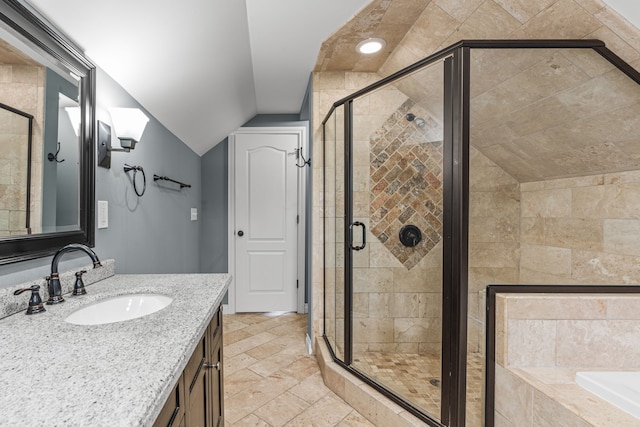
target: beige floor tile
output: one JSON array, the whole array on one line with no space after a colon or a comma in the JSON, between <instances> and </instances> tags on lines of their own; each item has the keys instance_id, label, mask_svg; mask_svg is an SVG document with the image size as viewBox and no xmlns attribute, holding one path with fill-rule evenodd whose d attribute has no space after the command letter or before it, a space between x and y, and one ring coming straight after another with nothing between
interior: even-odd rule
<instances>
[{"instance_id":1,"label":"beige floor tile","mask_svg":"<svg viewBox=\"0 0 640 427\"><path fill-rule=\"evenodd\" d=\"M248 416L237 422L232 424L225 422L225 426L238 427L272 427L268 423L253 414L248 415Z\"/></svg>"},{"instance_id":2,"label":"beige floor tile","mask_svg":"<svg viewBox=\"0 0 640 427\"><path fill-rule=\"evenodd\" d=\"M303 426L307 427L312 426L334 426L341 422L353 409L340 398L331 393L323 398L286 424L286 426Z\"/></svg>"},{"instance_id":3,"label":"beige floor tile","mask_svg":"<svg viewBox=\"0 0 640 427\"><path fill-rule=\"evenodd\" d=\"M307 320L306 316L294 314L249 313L226 315L223 322L225 337L224 341L225 411L225 427L252 426L316 426L320 427L345 426L372 426L365 418L325 386L315 358L307 355L305 339Z\"/></svg>"},{"instance_id":4,"label":"beige floor tile","mask_svg":"<svg viewBox=\"0 0 640 427\"><path fill-rule=\"evenodd\" d=\"M224 349L225 354L229 356L233 356L250 350L260 345L270 341L276 338L276 336L270 333L266 332L262 332L260 333L241 340L232 344L226 345L226 343Z\"/></svg>"},{"instance_id":5,"label":"beige floor tile","mask_svg":"<svg viewBox=\"0 0 640 427\"><path fill-rule=\"evenodd\" d=\"M242 353L235 356L230 356L225 353L224 356L224 373L225 377L237 371L245 368L257 362L258 361L245 353Z\"/></svg>"},{"instance_id":6,"label":"beige floor tile","mask_svg":"<svg viewBox=\"0 0 640 427\"><path fill-rule=\"evenodd\" d=\"M229 345L247 338L251 337L253 335L242 329L236 330L228 332L224 330L223 336L224 344Z\"/></svg>"},{"instance_id":7,"label":"beige floor tile","mask_svg":"<svg viewBox=\"0 0 640 427\"><path fill-rule=\"evenodd\" d=\"M290 390L295 395L310 403L315 403L331 391L324 385L320 371L316 374L312 375Z\"/></svg>"},{"instance_id":8,"label":"beige floor tile","mask_svg":"<svg viewBox=\"0 0 640 427\"><path fill-rule=\"evenodd\" d=\"M364 417L354 410L337 425L337 427L376 427Z\"/></svg>"},{"instance_id":9,"label":"beige floor tile","mask_svg":"<svg viewBox=\"0 0 640 427\"><path fill-rule=\"evenodd\" d=\"M264 378L249 369L245 368L228 375L225 373L224 384L225 399L237 393L255 385Z\"/></svg>"},{"instance_id":10,"label":"beige floor tile","mask_svg":"<svg viewBox=\"0 0 640 427\"><path fill-rule=\"evenodd\" d=\"M262 418L274 427L281 427L304 411L309 408L310 404L294 395L287 392L272 400L255 411L255 414Z\"/></svg>"},{"instance_id":11,"label":"beige floor tile","mask_svg":"<svg viewBox=\"0 0 640 427\"><path fill-rule=\"evenodd\" d=\"M245 353L257 359L260 360L270 357L274 354L278 353L286 348L286 343L270 341L254 348Z\"/></svg>"}]
</instances>

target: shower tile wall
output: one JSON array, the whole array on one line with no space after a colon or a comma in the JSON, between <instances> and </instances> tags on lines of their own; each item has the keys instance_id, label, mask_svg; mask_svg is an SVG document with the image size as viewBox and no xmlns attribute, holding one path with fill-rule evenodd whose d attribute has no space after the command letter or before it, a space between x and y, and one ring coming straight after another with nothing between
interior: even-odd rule
<instances>
[{"instance_id":1,"label":"shower tile wall","mask_svg":"<svg viewBox=\"0 0 640 427\"><path fill-rule=\"evenodd\" d=\"M626 172L521 184L522 198L520 283L605 284L640 284L640 183L640 171Z\"/></svg>"},{"instance_id":2,"label":"shower tile wall","mask_svg":"<svg viewBox=\"0 0 640 427\"><path fill-rule=\"evenodd\" d=\"M41 225L42 145L42 126L44 119L44 67L5 64L0 66L0 102L34 116L32 157L31 226L33 232L39 232ZM3 113L3 117L15 117L9 122L3 120L0 127L0 194L0 236L4 236L26 234L26 198L27 152L26 148L28 133L23 132L26 128L26 119L20 118L16 124L15 114ZM20 133L16 134L16 125L20 125ZM19 182L15 180L17 175L23 177Z\"/></svg>"},{"instance_id":3,"label":"shower tile wall","mask_svg":"<svg viewBox=\"0 0 640 427\"><path fill-rule=\"evenodd\" d=\"M468 298L468 350L473 353L483 351L485 332L485 291L487 284L518 283L520 256L520 184L512 177L476 149L471 146L470 171L469 254Z\"/></svg>"},{"instance_id":4,"label":"shower tile wall","mask_svg":"<svg viewBox=\"0 0 640 427\"><path fill-rule=\"evenodd\" d=\"M371 138L409 98L397 89L385 89L358 99L354 104L354 145L353 149L354 199L354 220L361 221L368 225L367 248L354 256L354 352L369 351L385 351L432 354L438 353L440 348L441 316L442 244L438 243L435 247L409 270L391 252L371 231L370 213L371 197ZM356 73L325 72L314 74L315 121L321 122L334 101L380 79L376 74ZM314 287L314 306L314 329L320 333L323 295L322 288ZM341 341L342 306L336 305L336 341ZM314 254L323 254L322 238L314 239ZM343 203L343 189L336 188L335 204ZM322 207L322 193L317 191L313 206ZM416 116L428 118L427 112L414 106ZM321 177L323 165L314 162L316 173ZM322 217L315 217L314 224L323 224ZM322 140L322 134L319 130L315 136L316 140ZM342 286L341 278L336 276L337 288ZM322 158L322 151L316 151L315 158ZM341 231L336 234L336 241L341 241ZM343 255L337 250L338 264ZM320 230L314 236L322 236L324 232ZM314 280L322 281L322 277L314 276ZM322 264L322 258L313 260ZM341 296L336 301L339 305L342 301ZM322 210L314 209L317 216ZM330 164L326 169L333 173Z\"/></svg>"},{"instance_id":5,"label":"shower tile wall","mask_svg":"<svg viewBox=\"0 0 640 427\"><path fill-rule=\"evenodd\" d=\"M440 209L442 193L441 174L441 141L435 141L432 134L441 132L441 127L436 120L397 89L387 88L355 100L353 105L354 121L354 220L366 223L369 230L367 249L354 253L353 350L356 355L369 351L376 352L439 354L441 343L441 313L442 247L440 240L442 213ZM412 222L422 228L425 239L420 247L407 249L400 245L398 234L402 225ZM404 118L408 111L424 119L428 124L422 129ZM377 204L384 198L389 204ZM393 169L401 174L394 176Z\"/></svg>"}]
</instances>

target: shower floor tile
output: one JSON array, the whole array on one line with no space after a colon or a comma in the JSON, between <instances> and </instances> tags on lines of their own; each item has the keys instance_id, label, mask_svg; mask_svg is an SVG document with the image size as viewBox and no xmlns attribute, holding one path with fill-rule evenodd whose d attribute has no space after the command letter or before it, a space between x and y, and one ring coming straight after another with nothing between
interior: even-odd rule
<instances>
[{"instance_id":1,"label":"shower floor tile","mask_svg":"<svg viewBox=\"0 0 640 427\"><path fill-rule=\"evenodd\" d=\"M376 352L365 352L353 356L353 366L376 381L404 397L409 401L440 419L440 390L441 362L439 356L416 354L384 353ZM484 359L479 353L469 354L467 368L467 426L481 426L483 414L483 391L484 386L483 379Z\"/></svg>"}]
</instances>

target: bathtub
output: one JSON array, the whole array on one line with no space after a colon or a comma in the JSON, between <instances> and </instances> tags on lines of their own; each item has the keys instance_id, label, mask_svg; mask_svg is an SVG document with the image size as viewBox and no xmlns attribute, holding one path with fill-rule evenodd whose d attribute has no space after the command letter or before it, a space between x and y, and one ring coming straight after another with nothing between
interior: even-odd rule
<instances>
[{"instance_id":1,"label":"bathtub","mask_svg":"<svg viewBox=\"0 0 640 427\"><path fill-rule=\"evenodd\" d=\"M624 372L612 372L603 371L601 372L576 372L576 383L599 397L640 419L640 371Z\"/></svg>"}]
</instances>

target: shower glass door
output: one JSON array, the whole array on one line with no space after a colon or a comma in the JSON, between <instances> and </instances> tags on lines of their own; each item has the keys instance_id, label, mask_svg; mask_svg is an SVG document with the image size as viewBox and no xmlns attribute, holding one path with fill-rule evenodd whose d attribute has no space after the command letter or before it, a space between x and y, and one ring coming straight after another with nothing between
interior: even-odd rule
<instances>
[{"instance_id":1,"label":"shower glass door","mask_svg":"<svg viewBox=\"0 0 640 427\"><path fill-rule=\"evenodd\" d=\"M348 182L345 239L347 243L347 294L351 295L351 353L347 359L351 366L437 420L441 420L441 397L443 306L443 148L445 121L444 113L445 61L440 61L354 99L347 106L351 132L351 145L347 153Z\"/></svg>"},{"instance_id":2,"label":"shower glass door","mask_svg":"<svg viewBox=\"0 0 640 427\"><path fill-rule=\"evenodd\" d=\"M344 281L344 224L345 220L344 185L345 170L344 165L345 146L344 139L344 108L334 109L332 116L325 122L324 133L324 239L325 243L324 247L325 319L324 326L325 334L337 359L344 361L345 337L344 332L345 304Z\"/></svg>"}]
</instances>

